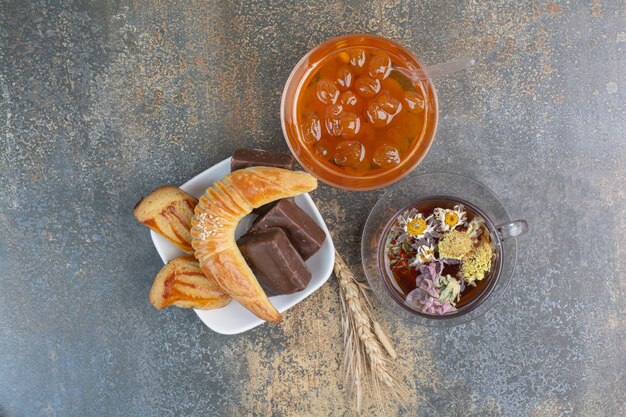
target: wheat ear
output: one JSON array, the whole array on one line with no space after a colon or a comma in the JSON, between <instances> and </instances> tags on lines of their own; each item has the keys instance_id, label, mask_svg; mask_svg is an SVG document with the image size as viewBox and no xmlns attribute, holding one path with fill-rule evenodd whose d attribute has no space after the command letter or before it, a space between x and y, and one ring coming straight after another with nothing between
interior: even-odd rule
<instances>
[{"instance_id":1,"label":"wheat ear","mask_svg":"<svg viewBox=\"0 0 626 417\"><path fill-rule=\"evenodd\" d=\"M339 284L342 304L344 340L345 349L344 358L344 365L346 372L346 381L354 395L357 412L361 410L364 390L370 391L376 398L379 407L383 408L383 390L387 390L398 399L405 403L409 395L409 391L405 384L391 372L391 359L395 358L396 354L389 340L378 323L373 320L369 303L365 290L367 286L362 283L358 282L339 254L335 252L335 266L334 270Z\"/></svg>"}]
</instances>

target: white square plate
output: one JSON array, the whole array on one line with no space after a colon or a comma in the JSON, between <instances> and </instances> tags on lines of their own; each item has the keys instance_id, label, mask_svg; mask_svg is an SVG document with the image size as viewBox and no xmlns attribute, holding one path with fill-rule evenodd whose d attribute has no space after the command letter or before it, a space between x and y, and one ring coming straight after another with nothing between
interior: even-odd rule
<instances>
[{"instance_id":1,"label":"white square plate","mask_svg":"<svg viewBox=\"0 0 626 417\"><path fill-rule=\"evenodd\" d=\"M331 275L334 264L334 246L329 232L323 219L311 197L307 194L302 194L295 197L296 204L312 217L320 227L325 231L326 237L321 249L305 262L312 273L312 277L308 286L303 290L293 294L270 297L270 300L277 310L282 313L309 296L325 283ZM224 307L212 310L204 310L194 309L199 318L212 330L222 334L238 334L251 329L265 322L254 315L234 300ZM204 193L206 189L216 181L221 179L230 172L230 157L196 176L179 187L198 199ZM163 237L154 232L150 231L153 242L164 263L184 254L183 252ZM247 230L256 216L252 214L241 220L236 232L237 239Z\"/></svg>"}]
</instances>

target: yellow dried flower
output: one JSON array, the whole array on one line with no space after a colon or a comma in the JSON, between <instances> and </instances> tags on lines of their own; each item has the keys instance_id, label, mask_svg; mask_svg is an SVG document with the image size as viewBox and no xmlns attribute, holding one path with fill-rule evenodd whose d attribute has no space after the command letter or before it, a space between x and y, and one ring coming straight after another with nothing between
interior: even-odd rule
<instances>
[{"instance_id":1,"label":"yellow dried flower","mask_svg":"<svg viewBox=\"0 0 626 417\"><path fill-rule=\"evenodd\" d=\"M440 259L451 259L462 260L466 254L472 250L472 239L467 233L455 230L452 230L444 235L444 237L438 242L439 256Z\"/></svg>"},{"instance_id":2,"label":"yellow dried flower","mask_svg":"<svg viewBox=\"0 0 626 417\"><path fill-rule=\"evenodd\" d=\"M490 243L486 240L482 240L465 258L461 268L461 272L466 282L472 282L476 280L481 280L485 277L485 273L490 270L491 266L493 252Z\"/></svg>"},{"instance_id":3,"label":"yellow dried flower","mask_svg":"<svg viewBox=\"0 0 626 417\"><path fill-rule=\"evenodd\" d=\"M440 230L445 232L453 230L458 226L464 224L467 220L467 216L463 205L459 204L454 206L453 209L436 208L434 211L434 215L436 219L439 223Z\"/></svg>"},{"instance_id":4,"label":"yellow dried flower","mask_svg":"<svg viewBox=\"0 0 626 417\"><path fill-rule=\"evenodd\" d=\"M417 236L422 234L427 228L427 224L423 217L416 217L406 224L406 229L407 233L411 236Z\"/></svg>"}]
</instances>

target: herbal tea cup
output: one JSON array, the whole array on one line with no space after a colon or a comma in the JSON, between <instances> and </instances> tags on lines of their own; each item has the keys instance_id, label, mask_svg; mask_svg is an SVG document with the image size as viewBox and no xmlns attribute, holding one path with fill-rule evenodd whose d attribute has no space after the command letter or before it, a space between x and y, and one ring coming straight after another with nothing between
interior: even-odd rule
<instances>
[{"instance_id":1,"label":"herbal tea cup","mask_svg":"<svg viewBox=\"0 0 626 417\"><path fill-rule=\"evenodd\" d=\"M523 220L512 221L507 212L493 192L479 182L459 175L448 173L432 173L418 176L392 186L387 193L383 195L371 211L364 227L361 246L363 267L372 290L385 306L394 313L415 323L428 326L443 327L457 325L478 317L493 307L505 292L513 276L517 255L517 245L516 238L528 230L527 222ZM455 204L461 204L470 213L483 219L485 228L489 235L494 254L488 276L475 288L467 289L468 298L459 307L441 314L433 314L421 311L413 303L409 302L391 271L386 252L387 236L396 218L408 208L413 207L440 206L446 204L451 207Z\"/></svg>"}]
</instances>

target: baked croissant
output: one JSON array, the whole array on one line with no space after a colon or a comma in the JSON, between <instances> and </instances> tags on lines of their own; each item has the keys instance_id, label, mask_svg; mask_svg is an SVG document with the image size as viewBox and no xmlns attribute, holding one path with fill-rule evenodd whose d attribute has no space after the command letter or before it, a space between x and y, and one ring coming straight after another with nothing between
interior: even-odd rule
<instances>
[{"instance_id":1,"label":"baked croissant","mask_svg":"<svg viewBox=\"0 0 626 417\"><path fill-rule=\"evenodd\" d=\"M231 301L231 297L222 292L216 282L206 277L199 265L198 261L192 256L181 256L170 261L160 270L155 279L149 294L149 300L154 307L161 309L173 305L183 308L212 309L223 307Z\"/></svg>"},{"instance_id":2,"label":"baked croissant","mask_svg":"<svg viewBox=\"0 0 626 417\"><path fill-rule=\"evenodd\" d=\"M223 291L235 299L258 317L267 321L276 322L281 321L281 315L270 302L236 245L235 236L235 229L240 220L255 208L279 199L293 196L314 190L317 186L317 180L308 173L269 167L258 166L235 171L225 176L223 180L215 182L200 199L192 219L192 245L201 267L207 277L216 281Z\"/></svg>"}]
</instances>

